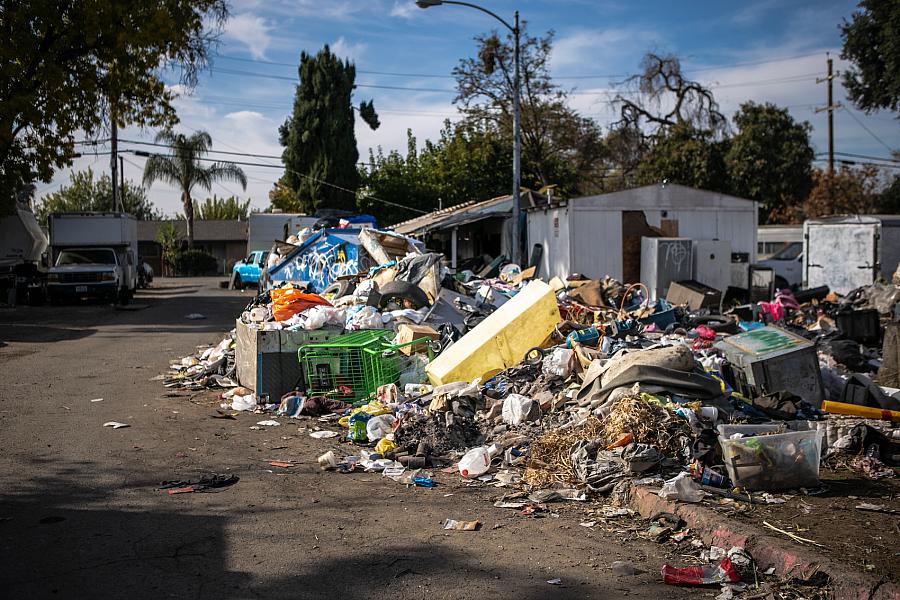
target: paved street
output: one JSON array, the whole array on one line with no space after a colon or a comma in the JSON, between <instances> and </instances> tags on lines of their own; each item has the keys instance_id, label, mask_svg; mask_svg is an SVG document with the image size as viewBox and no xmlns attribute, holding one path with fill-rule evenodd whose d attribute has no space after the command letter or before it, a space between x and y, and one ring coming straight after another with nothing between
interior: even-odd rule
<instances>
[{"instance_id":1,"label":"paved street","mask_svg":"<svg viewBox=\"0 0 900 600\"><path fill-rule=\"evenodd\" d=\"M170 397L155 376L165 371L169 360L193 353L198 345L218 342L252 294L221 290L216 279L161 280L134 300L147 309L123 311L104 305L0 309L0 529L0 585L8 598L373 598L647 598L712 597L712 592L668 587L658 581L665 548L637 538L631 520L584 528L586 506L553 506L560 516L522 517L515 510L493 508L491 501L502 490L462 486L457 477L438 473L435 489L409 489L374 474L320 472L314 458L327 448L350 453L341 443L315 440L297 429L310 423L279 418L283 426L257 431L248 428L265 416L242 414L234 421L210 418L219 404L208 395ZM161 480L187 479L211 472L239 474L240 482L219 492L169 495L156 489ZM485 525L478 532L444 532L439 525L446 518L481 520ZM630 560L647 572L633 577L613 575L609 567L614 560ZM271 459L298 461L295 469L275 469L267 464ZM108 420L131 425L117 430L101 427ZM194 311L206 315L206 320L185 320ZM560 577L562 586L546 583Z\"/></svg>"}]
</instances>

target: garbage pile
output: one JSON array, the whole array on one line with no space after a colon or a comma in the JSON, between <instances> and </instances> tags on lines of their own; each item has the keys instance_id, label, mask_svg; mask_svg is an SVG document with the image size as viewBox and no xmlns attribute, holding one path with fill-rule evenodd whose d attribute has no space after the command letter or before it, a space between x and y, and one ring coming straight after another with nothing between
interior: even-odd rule
<instances>
[{"instance_id":1,"label":"garbage pile","mask_svg":"<svg viewBox=\"0 0 900 600\"><path fill-rule=\"evenodd\" d=\"M900 396L900 324L892 322L900 288L876 283L841 297L826 290L779 291L772 300L738 306L722 313L721 306L696 307L652 296L644 285L578 276L546 282L534 278L535 270L497 261L477 275L468 271L449 276L440 255L406 247L405 255L390 254L377 244L394 243L369 232L359 236L369 255L389 259L353 276L340 278L318 293L301 282L285 283L260 293L237 319L236 329L217 346L174 363L166 386L222 388L223 408L272 412L287 418L311 417L334 428L352 448L342 459L335 450L319 460L325 469L378 471L410 485L433 486L433 470L449 468L467 480L519 487L531 495L569 499L609 494L628 482L653 484L664 498L696 503L710 493L738 488L745 493L818 487L821 462L872 478L894 477L900 458ZM259 346L276 338L279 359L297 370L279 389L265 390L256 378L268 353Z\"/></svg>"}]
</instances>

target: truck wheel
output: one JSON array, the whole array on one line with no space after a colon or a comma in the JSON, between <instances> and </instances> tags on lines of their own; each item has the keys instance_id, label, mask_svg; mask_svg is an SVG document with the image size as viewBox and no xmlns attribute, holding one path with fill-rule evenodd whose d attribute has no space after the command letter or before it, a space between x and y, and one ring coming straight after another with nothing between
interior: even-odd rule
<instances>
[{"instance_id":1,"label":"truck wheel","mask_svg":"<svg viewBox=\"0 0 900 600\"><path fill-rule=\"evenodd\" d=\"M119 303L124 306L128 305L131 301L133 297L133 290L127 289L121 291L119 295Z\"/></svg>"},{"instance_id":2,"label":"truck wheel","mask_svg":"<svg viewBox=\"0 0 900 600\"><path fill-rule=\"evenodd\" d=\"M787 280L780 276L776 276L774 279L774 285L776 292L782 289L790 291L791 287Z\"/></svg>"}]
</instances>

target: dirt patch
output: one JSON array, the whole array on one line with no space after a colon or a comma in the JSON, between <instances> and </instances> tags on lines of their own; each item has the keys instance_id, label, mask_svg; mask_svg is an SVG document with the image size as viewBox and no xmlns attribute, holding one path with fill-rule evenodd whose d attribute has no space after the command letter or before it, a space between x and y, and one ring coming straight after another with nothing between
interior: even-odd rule
<instances>
[{"instance_id":1,"label":"dirt patch","mask_svg":"<svg viewBox=\"0 0 900 600\"><path fill-rule=\"evenodd\" d=\"M484 441L484 437L473 419L459 416L448 413L436 413L431 416L419 416L413 417L405 422L396 433L396 440L398 445L410 451L415 451L420 441L428 445L431 454L442 455L455 450L463 450L480 444Z\"/></svg>"},{"instance_id":2,"label":"dirt patch","mask_svg":"<svg viewBox=\"0 0 900 600\"><path fill-rule=\"evenodd\" d=\"M829 490L823 494L814 496L775 493L776 498L787 497L784 504L755 505L746 512L737 512L732 516L737 520L754 525L774 536L782 535L768 530L761 524L764 520L772 525L824 545L815 550L889 581L900 583L900 512L891 513L866 511L855 508L862 503L882 505L889 510L900 511L900 481L893 479L871 481L844 470L823 469L820 477Z\"/></svg>"}]
</instances>

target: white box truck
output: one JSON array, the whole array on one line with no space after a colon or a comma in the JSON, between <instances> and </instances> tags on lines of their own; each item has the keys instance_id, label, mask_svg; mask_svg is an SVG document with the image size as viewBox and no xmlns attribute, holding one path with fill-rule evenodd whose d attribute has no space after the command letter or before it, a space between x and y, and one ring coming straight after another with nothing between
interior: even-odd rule
<instances>
[{"instance_id":1,"label":"white box truck","mask_svg":"<svg viewBox=\"0 0 900 600\"><path fill-rule=\"evenodd\" d=\"M247 255L255 251L269 251L276 241L284 242L290 235L298 235L303 228L310 227L318 221L318 217L301 214L285 213L251 213L249 219Z\"/></svg>"},{"instance_id":2,"label":"white box truck","mask_svg":"<svg viewBox=\"0 0 900 600\"><path fill-rule=\"evenodd\" d=\"M0 218L0 303L7 303L13 305L20 303L38 304L43 302L46 292L47 258L45 253L48 245L47 237L38 224L28 202L17 200L15 207L10 215Z\"/></svg>"},{"instance_id":3,"label":"white box truck","mask_svg":"<svg viewBox=\"0 0 900 600\"><path fill-rule=\"evenodd\" d=\"M48 273L48 295L51 302L84 297L95 297L114 302L128 303L133 296L137 283L138 256L137 223L133 216L116 212L92 213L63 213L49 215L49 233L53 264Z\"/></svg>"}]
</instances>

